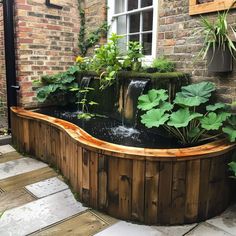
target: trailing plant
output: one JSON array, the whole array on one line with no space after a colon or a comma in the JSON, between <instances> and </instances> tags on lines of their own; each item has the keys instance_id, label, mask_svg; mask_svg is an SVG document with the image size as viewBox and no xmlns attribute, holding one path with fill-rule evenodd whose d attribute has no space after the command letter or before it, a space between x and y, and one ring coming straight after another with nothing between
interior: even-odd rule
<instances>
[{"instance_id":1,"label":"trailing plant","mask_svg":"<svg viewBox=\"0 0 236 236\"><path fill-rule=\"evenodd\" d=\"M78 4L80 19L80 28L78 42L78 47L80 51L80 53L83 57L86 56L88 49L94 47L100 40L100 39L106 35L109 29L109 27L107 23L107 21L105 21L94 31L89 33L86 39L86 29L85 16L85 12L82 6L81 0L78 0Z\"/></svg>"},{"instance_id":2,"label":"trailing plant","mask_svg":"<svg viewBox=\"0 0 236 236\"><path fill-rule=\"evenodd\" d=\"M148 128L156 127L155 128L163 127L170 134L178 139L178 141L184 145L190 145L216 138L225 134L231 142L235 142L236 138L236 115L232 115L230 111L230 106L223 103L217 103L212 105L208 105L208 101L212 95L212 92L216 90L215 84L210 82L200 82L202 83L193 84L181 87L181 92L177 92L173 102L167 102L169 98L167 90L162 89L158 90L152 89L146 94L139 97L138 102L139 100L138 108L145 112L141 117L141 122Z\"/></svg>"},{"instance_id":3,"label":"trailing plant","mask_svg":"<svg viewBox=\"0 0 236 236\"><path fill-rule=\"evenodd\" d=\"M153 63L152 61L152 65L151 67L156 69L157 72L165 73L169 72L173 72L175 68L175 64L169 60L162 56L163 57L160 57L156 59L154 59Z\"/></svg>"},{"instance_id":4,"label":"trailing plant","mask_svg":"<svg viewBox=\"0 0 236 236\"><path fill-rule=\"evenodd\" d=\"M200 33L204 38L203 46L197 58L201 55L204 60L206 57L207 53L212 46L213 50L213 56L217 47L222 49L224 51L228 48L232 56L234 57L234 53L236 52L236 48L230 36L232 32L235 41L236 37L236 32L234 28L230 25L228 24L227 19L228 13L231 7L236 4L236 1L234 1L231 6L228 10L223 12L219 12L215 21L212 22L205 17L201 17L202 30L195 32L198 34Z\"/></svg>"}]
</instances>

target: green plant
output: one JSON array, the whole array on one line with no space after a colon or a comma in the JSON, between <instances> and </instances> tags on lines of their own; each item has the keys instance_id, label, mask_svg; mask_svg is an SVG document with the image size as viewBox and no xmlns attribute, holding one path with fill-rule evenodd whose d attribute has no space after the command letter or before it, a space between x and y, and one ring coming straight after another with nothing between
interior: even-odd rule
<instances>
[{"instance_id":1,"label":"green plant","mask_svg":"<svg viewBox=\"0 0 236 236\"><path fill-rule=\"evenodd\" d=\"M142 47L139 42L128 41L128 49L127 54L124 58L124 61L122 67L125 69L131 69L133 71L139 71L141 67L141 60L140 60L143 56L142 52L141 54L142 48Z\"/></svg>"},{"instance_id":2,"label":"green plant","mask_svg":"<svg viewBox=\"0 0 236 236\"><path fill-rule=\"evenodd\" d=\"M228 13L230 9L233 5L235 5L236 1L234 1L231 6L228 10L221 13L219 12L216 19L212 22L205 17L201 17L202 30L195 32L198 34L200 33L204 38L203 46L198 56L202 56L204 60L207 54L207 53L212 46L213 50L213 56L217 47L223 49L221 50L225 51L227 47L234 58L234 53L236 52L236 48L230 36L230 29L233 34L235 40L236 38L236 32L231 25L228 24L227 19Z\"/></svg>"},{"instance_id":3,"label":"green plant","mask_svg":"<svg viewBox=\"0 0 236 236\"><path fill-rule=\"evenodd\" d=\"M215 84L210 82L200 82L202 83L193 84L181 87L181 92L177 92L173 102L166 102L169 98L167 90L162 89L158 90L152 89L146 94L139 97L139 101L138 108L146 112L141 117L141 122L148 128L156 127L157 128L161 126L169 132L173 136L177 138L179 142L185 145L190 145L216 138L223 134L226 134L231 142L235 142L236 138L236 115L232 115L230 111L230 106L223 103L218 103L211 105L206 105L212 95L212 92L216 90Z\"/></svg>"},{"instance_id":4,"label":"green plant","mask_svg":"<svg viewBox=\"0 0 236 236\"><path fill-rule=\"evenodd\" d=\"M152 64L152 68L155 68L157 71L162 73L173 72L175 68L175 64L167 59L163 57L160 57L156 59L155 58Z\"/></svg>"}]
</instances>

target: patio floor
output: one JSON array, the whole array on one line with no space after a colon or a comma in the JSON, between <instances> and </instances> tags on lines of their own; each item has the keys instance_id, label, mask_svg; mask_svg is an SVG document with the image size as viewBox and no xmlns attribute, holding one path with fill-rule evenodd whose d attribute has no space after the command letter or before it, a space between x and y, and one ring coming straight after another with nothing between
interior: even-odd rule
<instances>
[{"instance_id":1,"label":"patio floor","mask_svg":"<svg viewBox=\"0 0 236 236\"><path fill-rule=\"evenodd\" d=\"M202 223L196 224L172 227L150 226L146 226L134 224L118 220L83 206L80 202L76 201L73 195L61 176L46 164L28 157L24 157L17 153L13 147L9 145L0 146L0 212L3 212L0 221L0 236L11 235L15 236L26 235L43 235L47 236L54 235L64 236L71 235L75 236L79 235L84 236L92 235L101 236L134 236L179 236L183 235L196 236L228 236L236 235L236 205L230 207L221 215Z\"/></svg>"}]
</instances>

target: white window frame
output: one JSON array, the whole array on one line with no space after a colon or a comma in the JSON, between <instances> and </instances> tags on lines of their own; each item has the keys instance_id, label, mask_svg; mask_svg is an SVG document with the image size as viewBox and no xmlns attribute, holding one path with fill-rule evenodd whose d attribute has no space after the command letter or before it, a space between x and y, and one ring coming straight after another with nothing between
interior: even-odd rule
<instances>
[{"instance_id":1,"label":"white window frame","mask_svg":"<svg viewBox=\"0 0 236 236\"><path fill-rule=\"evenodd\" d=\"M139 9L134 9L136 10L129 11L129 14L138 12L150 9L153 9L153 21L152 40L152 54L150 55L145 56L143 59L144 64L149 64L156 58L157 50L157 36L158 16L158 2L157 0L153 0L153 6L150 6ZM124 15L127 15L127 11L121 13L115 14L115 1L113 0L109 0L107 1L108 5L108 11L107 18L108 24L111 26L108 33L108 38L114 32L116 33L117 31L116 17ZM127 5L127 0L125 0L126 2L126 7Z\"/></svg>"}]
</instances>

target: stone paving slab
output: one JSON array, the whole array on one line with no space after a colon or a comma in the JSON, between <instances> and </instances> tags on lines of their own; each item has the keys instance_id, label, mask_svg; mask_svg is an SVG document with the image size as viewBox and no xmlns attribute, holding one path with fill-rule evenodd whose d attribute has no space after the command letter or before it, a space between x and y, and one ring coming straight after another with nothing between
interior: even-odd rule
<instances>
[{"instance_id":1,"label":"stone paving slab","mask_svg":"<svg viewBox=\"0 0 236 236\"><path fill-rule=\"evenodd\" d=\"M219 228L207 223L201 223L195 228L191 231L188 233L184 235L189 236L232 236L236 234L230 234L224 231Z\"/></svg>"},{"instance_id":2,"label":"stone paving slab","mask_svg":"<svg viewBox=\"0 0 236 236\"><path fill-rule=\"evenodd\" d=\"M206 221L206 222L219 228L233 235L236 235L236 205L232 205L234 206L229 207L224 213L219 216L218 216Z\"/></svg>"},{"instance_id":3,"label":"stone paving slab","mask_svg":"<svg viewBox=\"0 0 236 236\"><path fill-rule=\"evenodd\" d=\"M165 234L149 226L141 225L134 224L123 221L121 221L100 232L94 235L97 236L165 236Z\"/></svg>"},{"instance_id":4,"label":"stone paving slab","mask_svg":"<svg viewBox=\"0 0 236 236\"><path fill-rule=\"evenodd\" d=\"M28 172L45 167L48 165L46 164L31 158L22 158L20 159L3 163L0 164L0 180L1 180L14 176L24 173Z\"/></svg>"},{"instance_id":5,"label":"stone paving slab","mask_svg":"<svg viewBox=\"0 0 236 236\"><path fill-rule=\"evenodd\" d=\"M69 189L64 191L60 192L38 200L32 202L10 210L8 210L4 213L0 219L0 236L21 236L29 234L39 230L43 228L70 217L84 211L88 208L83 207L81 203L79 203L75 200L73 195Z\"/></svg>"},{"instance_id":6,"label":"stone paving slab","mask_svg":"<svg viewBox=\"0 0 236 236\"><path fill-rule=\"evenodd\" d=\"M8 145L4 145L0 146L0 155L3 154L10 153L11 152L15 152L16 151L11 145L7 144Z\"/></svg>"},{"instance_id":7,"label":"stone paving slab","mask_svg":"<svg viewBox=\"0 0 236 236\"><path fill-rule=\"evenodd\" d=\"M52 194L68 189L68 185L67 185L62 181L56 177L54 177L29 185L25 186L25 188L35 196L35 197L40 198L51 195Z\"/></svg>"}]
</instances>

